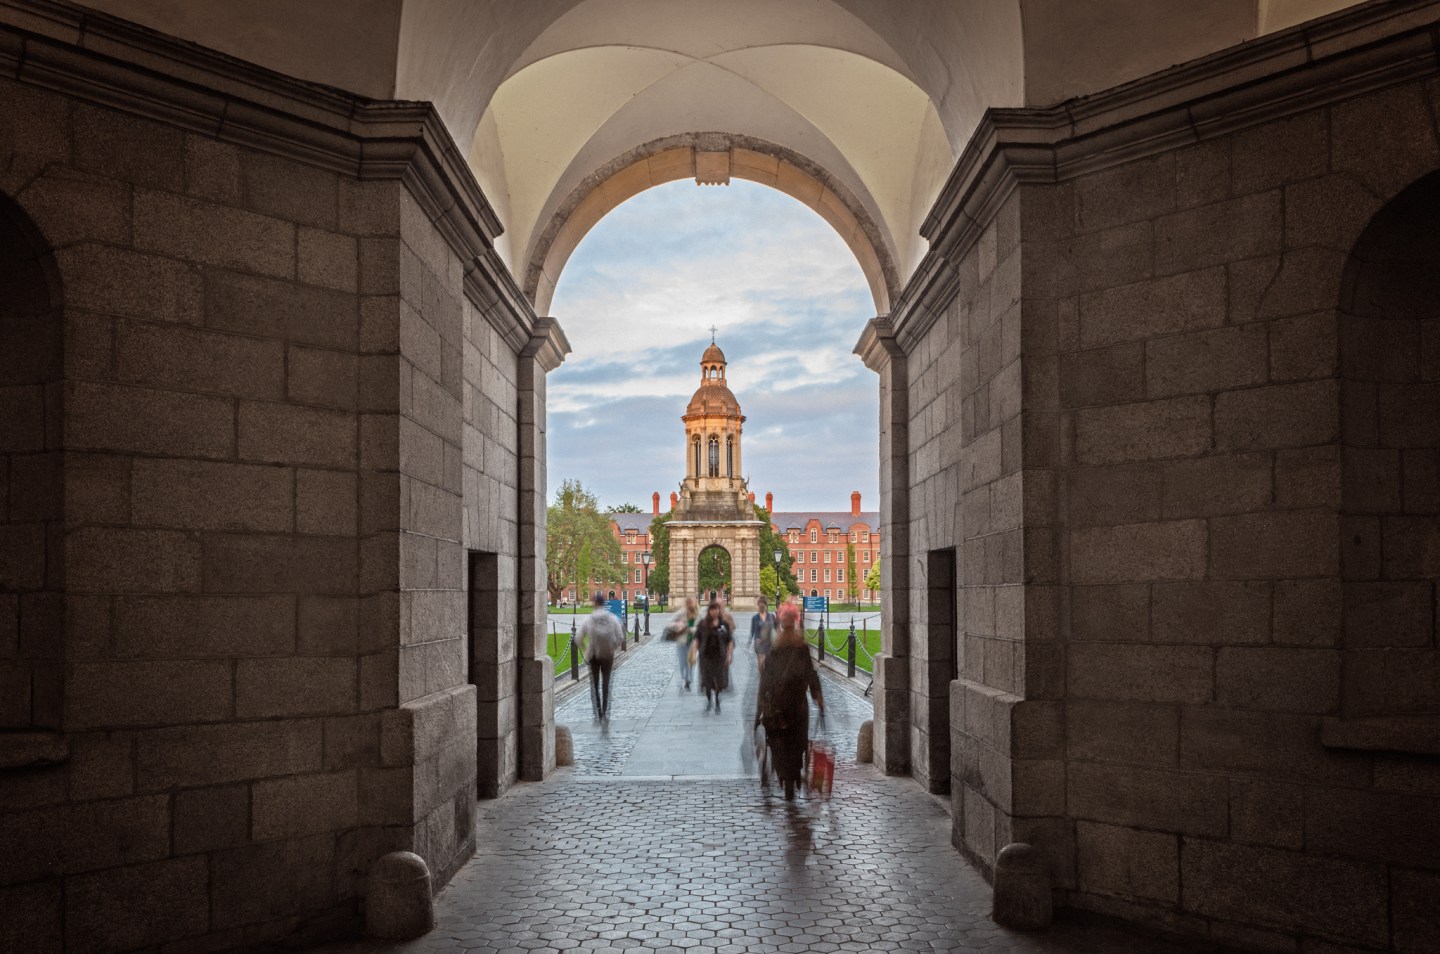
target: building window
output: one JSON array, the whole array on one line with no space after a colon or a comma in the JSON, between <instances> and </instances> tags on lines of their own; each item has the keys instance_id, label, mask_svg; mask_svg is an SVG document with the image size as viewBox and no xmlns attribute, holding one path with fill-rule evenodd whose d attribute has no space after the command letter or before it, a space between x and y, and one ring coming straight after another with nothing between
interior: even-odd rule
<instances>
[{"instance_id":1,"label":"building window","mask_svg":"<svg viewBox=\"0 0 1440 954\"><path fill-rule=\"evenodd\" d=\"M837 532L832 531L828 534L829 542L833 544L837 542Z\"/></svg>"},{"instance_id":2,"label":"building window","mask_svg":"<svg viewBox=\"0 0 1440 954\"><path fill-rule=\"evenodd\" d=\"M734 473L733 462L733 438L727 435L726 442L726 477L733 477Z\"/></svg>"},{"instance_id":3,"label":"building window","mask_svg":"<svg viewBox=\"0 0 1440 954\"><path fill-rule=\"evenodd\" d=\"M828 551L824 551L824 562L828 565L831 561L831 552L827 550Z\"/></svg>"},{"instance_id":4,"label":"building window","mask_svg":"<svg viewBox=\"0 0 1440 954\"><path fill-rule=\"evenodd\" d=\"M709 440L708 445L708 457L709 465L708 472L710 477L719 477L719 442L717 437L712 436Z\"/></svg>"},{"instance_id":5,"label":"building window","mask_svg":"<svg viewBox=\"0 0 1440 954\"><path fill-rule=\"evenodd\" d=\"M818 581L818 570L813 568L810 571L810 581L813 583Z\"/></svg>"},{"instance_id":6,"label":"building window","mask_svg":"<svg viewBox=\"0 0 1440 954\"><path fill-rule=\"evenodd\" d=\"M849 539L851 543L858 542L858 537L857 532L851 531L849 535Z\"/></svg>"},{"instance_id":7,"label":"building window","mask_svg":"<svg viewBox=\"0 0 1440 954\"><path fill-rule=\"evenodd\" d=\"M809 533L809 543L817 543L817 532L815 529L811 529Z\"/></svg>"},{"instance_id":8,"label":"building window","mask_svg":"<svg viewBox=\"0 0 1440 954\"><path fill-rule=\"evenodd\" d=\"M865 530L862 535L863 542L867 543L870 542L870 532Z\"/></svg>"},{"instance_id":9,"label":"building window","mask_svg":"<svg viewBox=\"0 0 1440 954\"><path fill-rule=\"evenodd\" d=\"M641 580L642 570L639 569L634 570L633 583L640 583L643 581Z\"/></svg>"},{"instance_id":10,"label":"building window","mask_svg":"<svg viewBox=\"0 0 1440 954\"><path fill-rule=\"evenodd\" d=\"M871 552L867 550L863 552L864 562L869 563L871 562Z\"/></svg>"},{"instance_id":11,"label":"building window","mask_svg":"<svg viewBox=\"0 0 1440 954\"><path fill-rule=\"evenodd\" d=\"M698 436L693 443L693 448L694 466L693 470L694 474L697 478L701 475L701 448Z\"/></svg>"},{"instance_id":12,"label":"building window","mask_svg":"<svg viewBox=\"0 0 1440 954\"><path fill-rule=\"evenodd\" d=\"M845 579L845 572L844 568L837 568L836 573L836 582L844 583Z\"/></svg>"}]
</instances>

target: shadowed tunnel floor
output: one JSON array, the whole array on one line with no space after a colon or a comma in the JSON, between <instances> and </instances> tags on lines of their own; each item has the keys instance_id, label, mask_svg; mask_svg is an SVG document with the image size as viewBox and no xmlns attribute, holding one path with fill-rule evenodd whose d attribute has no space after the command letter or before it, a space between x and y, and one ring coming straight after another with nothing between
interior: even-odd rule
<instances>
[{"instance_id":1,"label":"shadowed tunnel floor","mask_svg":"<svg viewBox=\"0 0 1440 954\"><path fill-rule=\"evenodd\" d=\"M950 846L950 818L943 804L907 778L888 778L854 760L855 734L871 703L826 674L825 689L830 711L825 730L837 743L839 765L833 799L789 802L759 789L746 732L754 707L754 656L738 650L722 714L706 713L703 695L680 688L673 645L656 640L641 647L615 671L610 725L594 724L588 688L557 705L557 721L575 730L576 764L541 783L519 784L497 800L480 802L477 853L437 898L438 928L422 939L403 943L366 942L328 946L330 954L570 951L592 952L641 951L733 954L838 951L1005 951L1127 954L1219 951L1215 947L1170 941L1107 921L1062 919L1049 932L1021 935L989 921L990 887Z\"/></svg>"}]
</instances>

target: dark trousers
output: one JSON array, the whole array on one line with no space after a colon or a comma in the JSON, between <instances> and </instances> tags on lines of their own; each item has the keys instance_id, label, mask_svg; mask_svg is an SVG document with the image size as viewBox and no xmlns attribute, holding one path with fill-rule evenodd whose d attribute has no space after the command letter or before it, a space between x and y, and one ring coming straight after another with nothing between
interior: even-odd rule
<instances>
[{"instance_id":1,"label":"dark trousers","mask_svg":"<svg viewBox=\"0 0 1440 954\"><path fill-rule=\"evenodd\" d=\"M592 700L596 717L608 717L608 705L610 697L610 685L613 666L613 658L597 658L589 660L591 675Z\"/></svg>"}]
</instances>

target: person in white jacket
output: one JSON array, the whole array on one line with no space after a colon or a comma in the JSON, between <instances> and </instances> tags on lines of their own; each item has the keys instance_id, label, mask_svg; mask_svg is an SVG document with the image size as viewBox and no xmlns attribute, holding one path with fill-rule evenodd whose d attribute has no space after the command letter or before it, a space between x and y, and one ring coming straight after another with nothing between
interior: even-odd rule
<instances>
[{"instance_id":1,"label":"person in white jacket","mask_svg":"<svg viewBox=\"0 0 1440 954\"><path fill-rule=\"evenodd\" d=\"M596 721L607 720L610 697L610 684L615 654L623 648L625 639L624 629L618 618L607 609L604 595L597 592L593 598L593 612L581 625L578 634L584 647L585 658L591 672L592 700Z\"/></svg>"}]
</instances>

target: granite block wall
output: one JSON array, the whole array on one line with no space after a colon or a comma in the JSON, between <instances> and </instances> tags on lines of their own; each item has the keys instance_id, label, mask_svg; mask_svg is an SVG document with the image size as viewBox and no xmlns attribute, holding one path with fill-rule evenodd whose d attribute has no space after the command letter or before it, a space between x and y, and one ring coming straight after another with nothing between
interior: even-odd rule
<instances>
[{"instance_id":1,"label":"granite block wall","mask_svg":"<svg viewBox=\"0 0 1440 954\"><path fill-rule=\"evenodd\" d=\"M984 869L1010 840L1045 846L1063 902L1247 947L1280 950L1421 950L1437 895L1440 793L1435 733L1436 679L1433 457L1437 448L1434 362L1430 358L1440 186L1435 79L1346 95L1329 104L1117 161L1017 183L949 256L954 294L934 322L899 326L911 378L911 552L960 547L961 680L949 691L954 841ZM912 771L934 789L934 634L947 629L919 582L911 588Z\"/></svg>"},{"instance_id":2,"label":"granite block wall","mask_svg":"<svg viewBox=\"0 0 1440 954\"><path fill-rule=\"evenodd\" d=\"M514 630L519 584L519 354L529 339L516 298L480 271L434 191L462 188L415 148L381 173L359 178L347 139L300 148L280 135L261 148L195 130L189 117L148 117L7 78L0 81L0 265L7 290L0 364L0 500L0 843L15 862L0 870L0 950L81 951L224 949L299 934L333 934L357 923L370 861L391 849L415 850L429 862L438 888L474 850L477 786L494 796L517 778L519 701ZM469 610L468 550L488 554L489 624L481 632ZM423 142L423 124L387 136ZM431 162L424 188L414 168Z\"/></svg>"}]
</instances>

